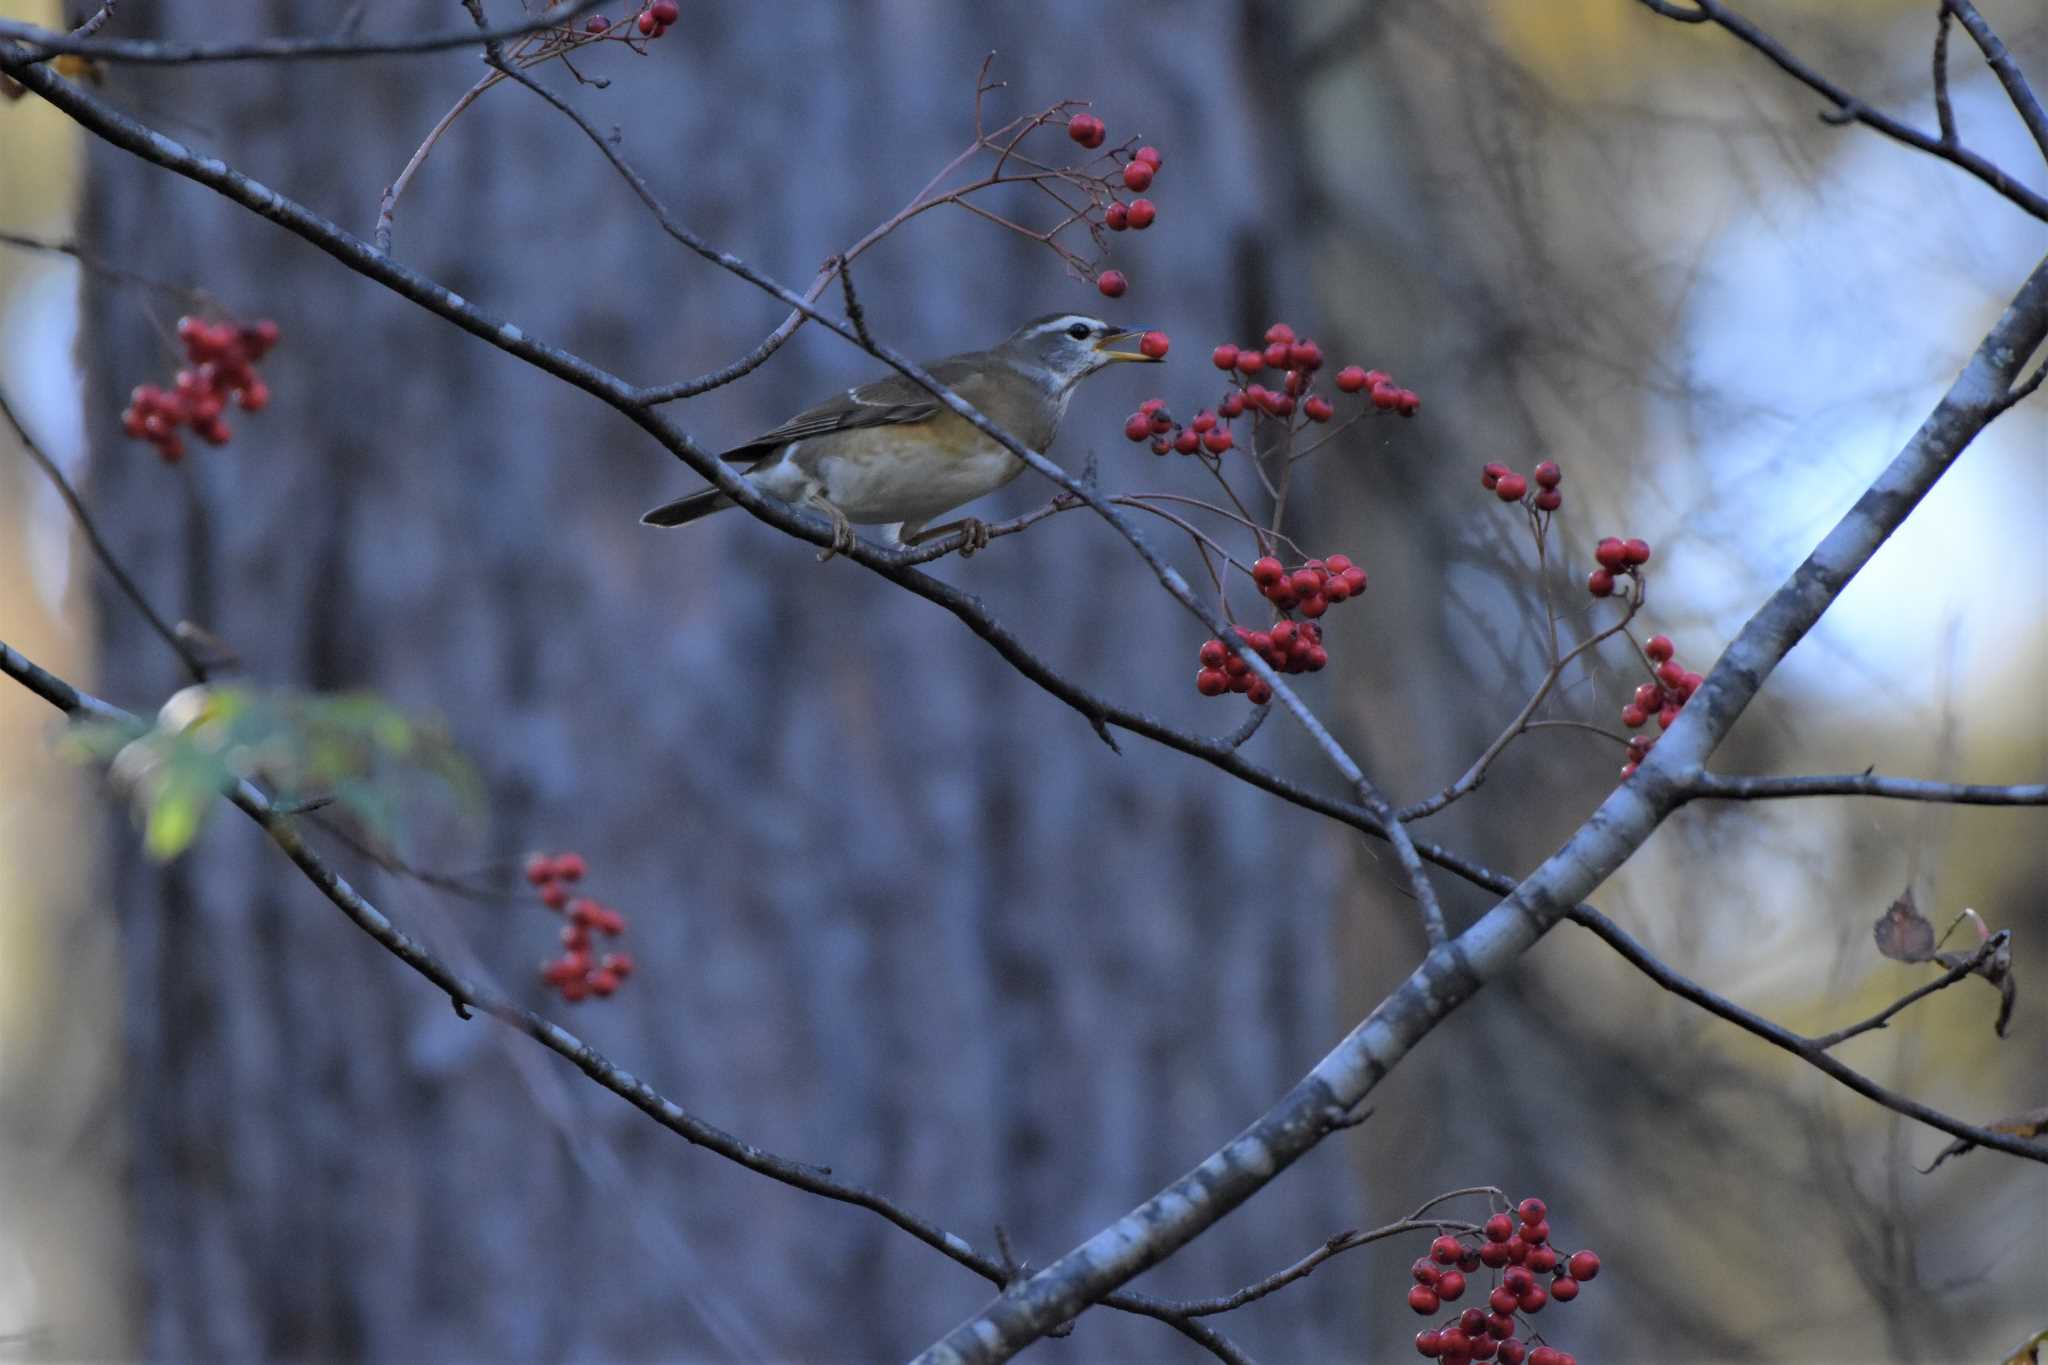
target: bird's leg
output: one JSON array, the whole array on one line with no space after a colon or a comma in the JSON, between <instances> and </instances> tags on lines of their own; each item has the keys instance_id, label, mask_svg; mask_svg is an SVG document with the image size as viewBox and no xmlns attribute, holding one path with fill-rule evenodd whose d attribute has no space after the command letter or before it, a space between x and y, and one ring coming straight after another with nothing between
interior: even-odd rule
<instances>
[{"instance_id":1,"label":"bird's leg","mask_svg":"<svg viewBox=\"0 0 2048 1365\"><path fill-rule=\"evenodd\" d=\"M833 532L831 545L820 551L817 557L819 563L826 562L838 554L851 552L854 547L856 537L851 524L843 511L820 492L813 492L805 500L808 505L828 518L832 524Z\"/></svg>"},{"instance_id":2,"label":"bird's leg","mask_svg":"<svg viewBox=\"0 0 2048 1365\"><path fill-rule=\"evenodd\" d=\"M912 547L941 537L956 531L964 531L967 538L958 552L964 559L988 547L992 538L988 524L977 517L967 517L919 531L903 540L906 547Z\"/></svg>"}]
</instances>

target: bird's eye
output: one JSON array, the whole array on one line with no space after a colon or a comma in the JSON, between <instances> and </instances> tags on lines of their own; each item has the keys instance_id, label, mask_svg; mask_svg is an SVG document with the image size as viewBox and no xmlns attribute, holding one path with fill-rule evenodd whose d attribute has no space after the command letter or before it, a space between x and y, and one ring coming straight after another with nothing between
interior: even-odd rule
<instances>
[{"instance_id":1,"label":"bird's eye","mask_svg":"<svg viewBox=\"0 0 2048 1365\"><path fill-rule=\"evenodd\" d=\"M1087 324L1077 322L1067 329L1070 336L1077 340L1085 340L1090 334L1091 330Z\"/></svg>"}]
</instances>

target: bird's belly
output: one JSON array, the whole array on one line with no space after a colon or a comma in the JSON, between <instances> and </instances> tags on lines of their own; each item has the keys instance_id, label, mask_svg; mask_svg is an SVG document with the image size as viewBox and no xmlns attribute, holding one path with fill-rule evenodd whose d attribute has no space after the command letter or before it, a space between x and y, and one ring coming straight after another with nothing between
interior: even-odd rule
<instances>
[{"instance_id":1,"label":"bird's belly","mask_svg":"<svg viewBox=\"0 0 2048 1365\"><path fill-rule=\"evenodd\" d=\"M827 497L854 523L873 524L918 521L935 517L1002 487L1022 471L1024 463L1005 449L978 436L971 442L964 440L905 443L879 431L858 441L841 441L840 448L818 458L817 473Z\"/></svg>"}]
</instances>

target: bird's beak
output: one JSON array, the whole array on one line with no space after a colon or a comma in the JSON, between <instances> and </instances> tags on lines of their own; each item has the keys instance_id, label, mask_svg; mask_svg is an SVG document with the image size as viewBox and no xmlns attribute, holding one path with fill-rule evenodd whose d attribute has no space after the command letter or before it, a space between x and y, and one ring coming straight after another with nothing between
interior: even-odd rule
<instances>
[{"instance_id":1,"label":"bird's beak","mask_svg":"<svg viewBox=\"0 0 2048 1365\"><path fill-rule=\"evenodd\" d=\"M1134 329L1110 333L1096 344L1095 350L1109 361L1125 361L1149 363L1158 363L1157 358L1146 355L1136 349L1119 349L1120 343L1130 343L1143 336L1143 329Z\"/></svg>"}]
</instances>

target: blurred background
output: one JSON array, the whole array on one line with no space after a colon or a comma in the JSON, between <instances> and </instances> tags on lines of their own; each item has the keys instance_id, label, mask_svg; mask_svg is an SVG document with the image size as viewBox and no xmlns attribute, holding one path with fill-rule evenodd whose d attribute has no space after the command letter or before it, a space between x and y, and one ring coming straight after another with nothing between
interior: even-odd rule
<instances>
[{"instance_id":1,"label":"blurred background","mask_svg":"<svg viewBox=\"0 0 2048 1365\"><path fill-rule=\"evenodd\" d=\"M91 139L32 97L0 106L0 225L281 324L269 409L171 468L117 428L127 390L173 369L176 297L65 257L0 246L0 385L165 614L203 623L262 685L374 692L446 723L488 787L488 821L416 826L404 856L506 889L475 904L323 845L409 933L540 1008L564 1011L533 976L557 927L505 871L530 848L581 850L594 892L629 913L640 974L570 1026L706 1120L877 1189L977 1243L1047 1262L1204 1156L1270 1103L1413 965L1422 937L1378 847L1134 739L1120 757L941 611L736 514L667 534L634 519L698 481L603 407L376 288L264 221ZM1112 306L1045 252L956 210L926 214L862 259L857 277L877 335L922 356L987 344L1039 311L1091 310L1170 331L1174 364L1085 386L1053 454L1121 491L1197 489L1119 434L1137 399L1213 400L1206 350L1283 320L1423 393L1419 421L1370 424L1309 466L1295 535L1367 565L1372 592L1330 617L1332 666L1304 691L1397 799L1439 789L1509 720L1539 673L1539 601L1519 520L1478 488L1481 462L1563 465L1566 603L1600 534L1641 534L1657 547L1645 622L1700 670L1899 447L2048 243L2048 231L1961 173L1860 130L1824 128L1815 101L1731 40L1615 0L777 5L694 0L643 60L617 49L544 78L608 130L685 222L791 284L892 212L969 141L975 69L994 50L998 118L1072 98L1164 152L1157 227L1114 243L1132 291ZM152 864L101 777L56 756L54 712L10 685L0 716L0 1355L31 1359L878 1359L908 1355L986 1301L988 1287L868 1214L790 1191L688 1147L507 1029L467 1022L325 904L244 820L223 817L177 862ZM1322 1148L1140 1286L1165 1295L1217 1294L1458 1185L1544 1195L1561 1240L1603 1253L1601 1280L1543 1326L1583 1360L1990 1360L2048 1321L2042 1168L1978 1153L1916 1175L1944 1143L1675 1000L1566 927L1442 1027L1379 1089L1371 1122ZM1992 991L1966 981L1841 1053L1882 1082L1976 1121L2048 1103L2040 814L1824 800L1683 811L1596 900L1682 971L1793 1027L1822 1032L1868 1013L1932 974L1877 957L1869 925L1907 885L1940 929L1964 906L2014 933L2021 1005L2001 1042ZM1774 678L1718 761L1724 771L1880 771L1994 782L2040 780L2048 755L2035 684L2048 660L2043 401L2000 419ZM501 86L453 125L399 208L394 254L485 307L643 383L698 373L742 353L782 316L765 295L672 247L575 129L523 91ZM382 190L479 69L461 50L412 59L106 70L104 96L368 237ZM1188 685L1200 632L1098 521L1067 515L934 571L976 593L1064 671L1178 724L1221 733L1243 714ZM85 552L46 480L0 432L0 639L125 706L151 710L185 679ZM1540 730L1426 832L1504 870L1533 866L1611 787L1619 747L1587 732ZM1422 1240L1371 1247L1218 1324L1263 1360L1410 1359L1405 1267ZM1753 18L1862 97L1927 124L1931 3L1753 0ZM751 377L679 410L704 444L730 445L875 366L812 328ZM331 3L122 7L110 34L204 38L333 31ZM2036 188L2048 175L1971 45L1955 39L1955 105L1967 141ZM1079 1362L1200 1358L1160 1325L1099 1310L1033 1356ZM1569 679L1548 714L1608 726L1635 683L1618 651ZM2048 84L2048 23L2034 0L1982 0L2018 60ZM376 33L463 23L459 6L382 0L347 13ZM1324 765L1279 721L1251 741L1254 758L1334 790ZM1047 496L1029 474L976 511L1009 516ZM7 17L75 23L54 4L0 0ZM1489 901L1442 879L1458 925Z\"/></svg>"}]
</instances>

